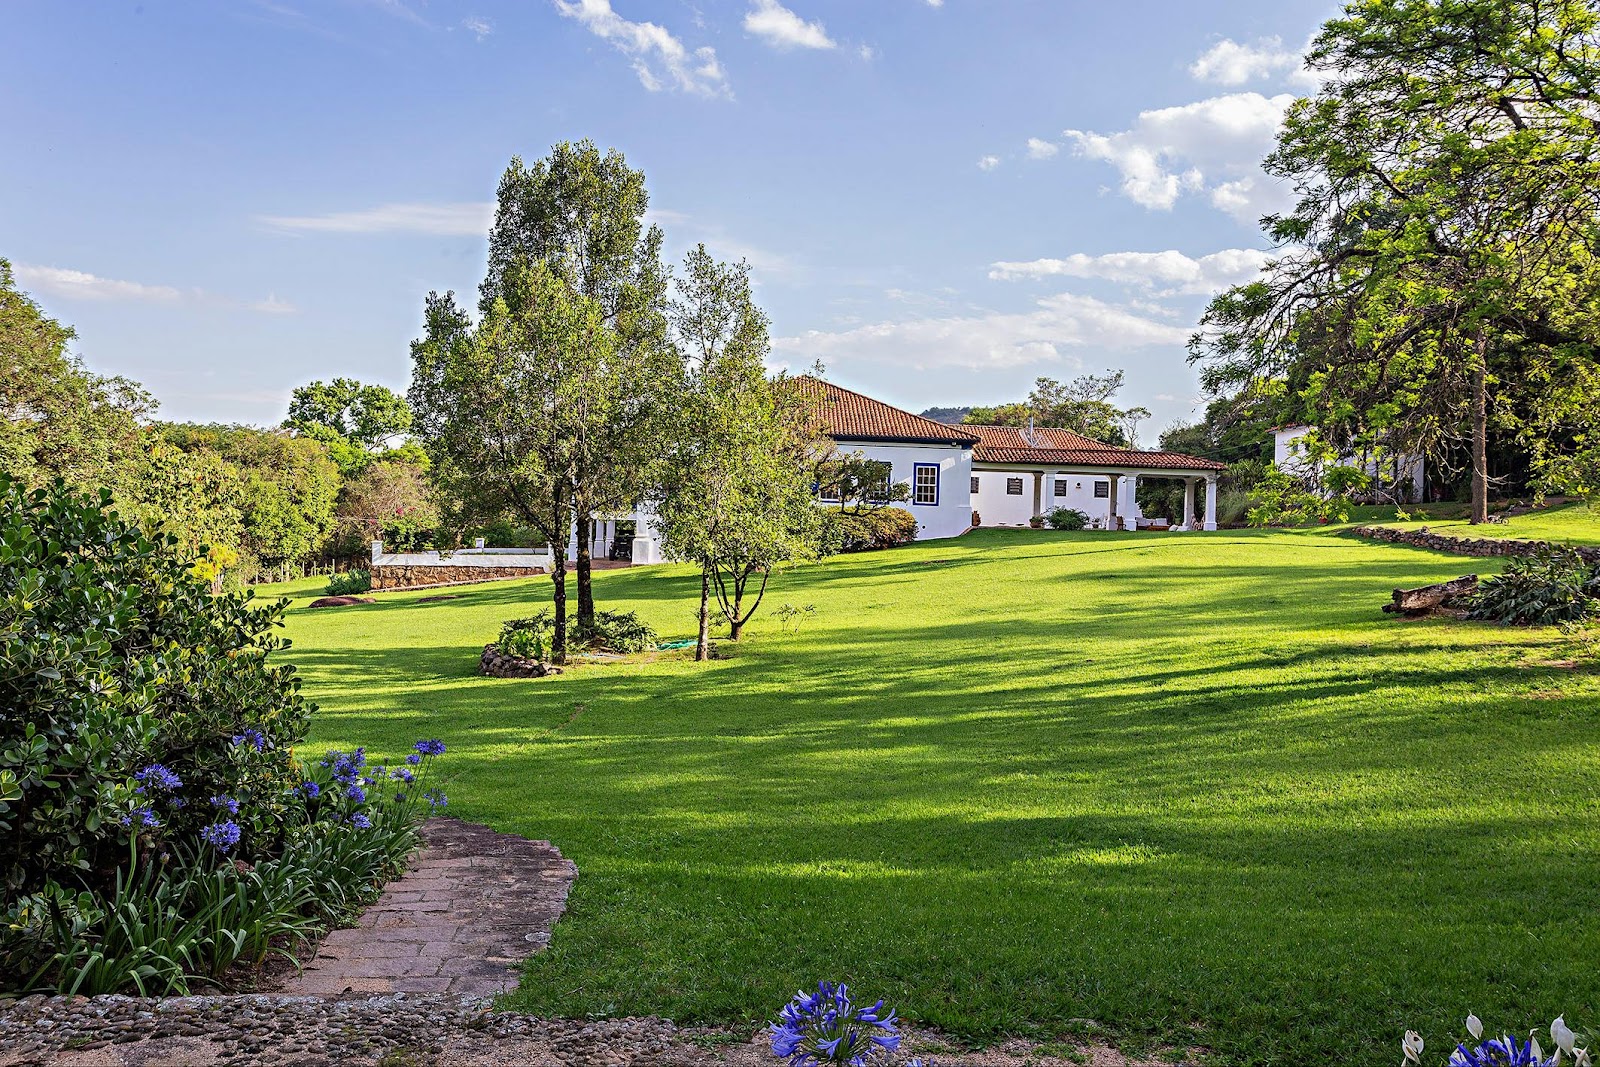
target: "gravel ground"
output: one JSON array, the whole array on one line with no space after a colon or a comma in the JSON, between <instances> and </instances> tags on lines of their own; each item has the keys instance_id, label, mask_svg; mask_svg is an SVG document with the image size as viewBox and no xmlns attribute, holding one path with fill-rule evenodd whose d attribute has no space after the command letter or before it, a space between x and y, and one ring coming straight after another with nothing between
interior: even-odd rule
<instances>
[{"instance_id":1,"label":"gravel ground","mask_svg":"<svg viewBox=\"0 0 1600 1067\"><path fill-rule=\"evenodd\" d=\"M378 1067L539 1067L629 1067L713 1064L740 1067L777 1064L763 1040L725 1030L680 1028L658 1017L593 1020L548 1019L493 1011L487 999L451 994L399 994L329 998L259 994L155 999L118 996L0 999L0 1067L150 1067L226 1065L374 1065ZM1014 1040L980 1052L961 1053L932 1034L912 1034L895 1064L916 1053L944 1067L1137 1067L1162 1061L1132 1061L1100 1045L1040 1046Z\"/></svg>"}]
</instances>

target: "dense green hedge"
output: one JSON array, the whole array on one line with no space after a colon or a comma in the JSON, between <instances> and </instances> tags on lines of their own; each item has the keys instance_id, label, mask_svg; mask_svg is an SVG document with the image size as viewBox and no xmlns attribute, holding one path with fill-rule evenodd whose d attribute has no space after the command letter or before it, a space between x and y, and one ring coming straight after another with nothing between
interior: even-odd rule
<instances>
[{"instance_id":1,"label":"dense green hedge","mask_svg":"<svg viewBox=\"0 0 1600 1067\"><path fill-rule=\"evenodd\" d=\"M904 509L893 507L883 507L875 510L859 513L840 511L830 512L830 526L827 538L830 548L839 552L854 552L902 545L915 540L920 527L914 515Z\"/></svg>"}]
</instances>

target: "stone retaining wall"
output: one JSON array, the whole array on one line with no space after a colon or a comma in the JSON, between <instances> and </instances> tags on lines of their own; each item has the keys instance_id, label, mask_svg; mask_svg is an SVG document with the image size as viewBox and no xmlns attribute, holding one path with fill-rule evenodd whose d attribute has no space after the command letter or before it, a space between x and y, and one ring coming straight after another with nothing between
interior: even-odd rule
<instances>
[{"instance_id":1,"label":"stone retaining wall","mask_svg":"<svg viewBox=\"0 0 1600 1067\"><path fill-rule=\"evenodd\" d=\"M415 589L466 584L494 580L531 577L547 573L543 567L454 566L441 564L437 565L422 565L374 566L370 569L373 590Z\"/></svg>"},{"instance_id":2,"label":"stone retaining wall","mask_svg":"<svg viewBox=\"0 0 1600 1067\"><path fill-rule=\"evenodd\" d=\"M1529 556L1557 546L1545 541L1487 538L1465 538L1433 533L1426 530L1404 530L1380 526L1360 526L1351 531L1358 536L1379 541L1402 544L1454 554L1480 557L1509 556ZM1600 564L1600 548L1593 548L1573 546L1587 564Z\"/></svg>"}]
</instances>

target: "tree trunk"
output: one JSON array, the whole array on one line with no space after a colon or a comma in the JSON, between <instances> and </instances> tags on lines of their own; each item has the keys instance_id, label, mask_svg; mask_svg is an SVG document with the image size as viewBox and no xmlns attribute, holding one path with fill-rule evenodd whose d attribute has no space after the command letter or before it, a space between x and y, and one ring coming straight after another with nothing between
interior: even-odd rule
<instances>
[{"instance_id":1,"label":"tree trunk","mask_svg":"<svg viewBox=\"0 0 1600 1067\"><path fill-rule=\"evenodd\" d=\"M1482 524L1488 521L1488 492L1489 488L1487 450L1487 337L1481 332L1475 342L1476 349L1472 371L1472 457L1471 524Z\"/></svg>"},{"instance_id":2,"label":"tree trunk","mask_svg":"<svg viewBox=\"0 0 1600 1067\"><path fill-rule=\"evenodd\" d=\"M730 617L730 640L736 641L740 639L745 620L741 613L744 588L749 572L747 568L734 575L734 592L732 610Z\"/></svg>"},{"instance_id":3,"label":"tree trunk","mask_svg":"<svg viewBox=\"0 0 1600 1067\"><path fill-rule=\"evenodd\" d=\"M710 563L702 562L702 581L699 611L698 636L695 655L695 661L705 661L709 659L709 612L710 590Z\"/></svg>"},{"instance_id":4,"label":"tree trunk","mask_svg":"<svg viewBox=\"0 0 1600 1067\"><path fill-rule=\"evenodd\" d=\"M566 554L564 545L559 547L552 546L554 561L552 580L554 584L554 614L551 657L554 663L562 664L566 662L567 595L566 584Z\"/></svg>"},{"instance_id":5,"label":"tree trunk","mask_svg":"<svg viewBox=\"0 0 1600 1067\"><path fill-rule=\"evenodd\" d=\"M579 508L575 523L577 542L576 570L577 574L577 628L583 632L592 631L595 611L592 586L592 553L591 548L594 526L594 516Z\"/></svg>"},{"instance_id":6,"label":"tree trunk","mask_svg":"<svg viewBox=\"0 0 1600 1067\"><path fill-rule=\"evenodd\" d=\"M1479 580L1477 575L1466 575L1447 582L1410 589L1395 589L1392 593L1392 603L1383 605L1383 611L1390 613L1407 614L1422 614L1444 605L1455 598L1469 594L1476 590Z\"/></svg>"}]
</instances>

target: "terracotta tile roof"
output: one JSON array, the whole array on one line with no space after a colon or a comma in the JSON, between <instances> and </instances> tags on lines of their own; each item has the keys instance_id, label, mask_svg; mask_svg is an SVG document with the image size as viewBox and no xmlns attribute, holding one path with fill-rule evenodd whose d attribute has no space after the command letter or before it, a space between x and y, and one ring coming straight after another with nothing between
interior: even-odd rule
<instances>
[{"instance_id":1,"label":"terracotta tile roof","mask_svg":"<svg viewBox=\"0 0 1600 1067\"><path fill-rule=\"evenodd\" d=\"M792 378L796 385L817 398L819 416L824 430L831 437L841 440L897 441L920 443L976 444L980 438L968 428L943 424L896 408L858 393L808 375Z\"/></svg>"},{"instance_id":2,"label":"terracotta tile roof","mask_svg":"<svg viewBox=\"0 0 1600 1067\"><path fill-rule=\"evenodd\" d=\"M1010 464L1081 466L1193 470L1223 470L1226 464L1178 453L1134 450L1107 445L1065 429L1039 427L1031 431L1034 440L1030 443L1023 428L1005 426L963 425L978 434L979 440L973 451L973 461Z\"/></svg>"}]
</instances>

